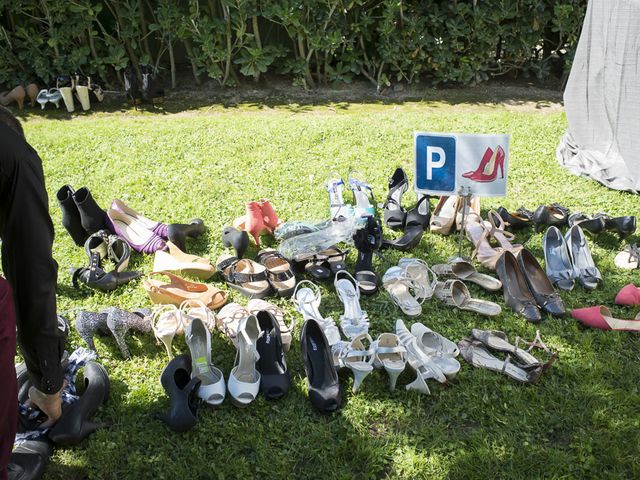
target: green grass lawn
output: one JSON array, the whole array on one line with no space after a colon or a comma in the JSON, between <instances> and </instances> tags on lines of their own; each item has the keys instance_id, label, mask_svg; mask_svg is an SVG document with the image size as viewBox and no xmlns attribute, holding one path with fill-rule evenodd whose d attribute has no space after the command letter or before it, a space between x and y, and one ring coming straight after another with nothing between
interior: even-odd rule
<instances>
[{"instance_id":1,"label":"green grass lawn","mask_svg":"<svg viewBox=\"0 0 640 480\"><path fill-rule=\"evenodd\" d=\"M220 408L202 408L196 428L185 434L173 434L153 415L169 406L158 378L168 359L152 335L135 334L127 338L133 359L123 360L112 337L97 338L97 348L113 382L110 400L96 415L105 426L78 448L55 450L46 479L134 479L285 478L636 478L640 477L639 345L637 334L585 330L572 319L545 318L538 328L506 308L501 294L492 295L470 286L472 294L501 303L505 311L493 319L453 310L434 300L424 304L420 321L457 342L476 328L504 330L513 341L516 335L531 339L539 327L547 344L559 353L559 361L537 386L522 386L499 374L476 369L462 361L462 370L448 388L432 383L431 397L405 391L404 386L416 377L409 369L399 378L397 391L389 392L387 375L377 371L366 379L359 394L351 394L352 376L345 370L340 375L345 394L344 407L334 416L320 417L308 402L297 333L288 359L294 385L287 398L274 403L260 397L246 409L238 409L227 399ZM351 167L365 174L381 202L386 195L387 178L398 165L412 173L414 130L512 134L508 197L483 200L483 211L503 205L509 208L555 202L585 213L638 214L640 199L571 175L556 164L555 148L567 124L561 108L518 107L471 94L462 101L366 102L268 106L257 103L207 106L163 114L123 110L75 116L30 114L24 117L26 136L42 157L56 233L54 255L60 265L58 302L60 312L73 316L77 309L93 310L115 305L128 309L150 305L139 280L109 294L73 290L68 268L85 264L85 256L63 229L55 192L64 184L87 186L104 208L116 197L153 219L176 223L201 216L209 230L190 246L190 251L215 259L224 251L219 231L243 212L243 201L268 197L284 220L319 220L328 217L328 200L322 184L330 171L338 171L346 178ZM638 273L617 271L612 259L622 246L615 237L603 234L590 246L605 283L593 293L578 288L562 295L568 308L612 303L618 288L638 280ZM395 320L404 317L384 292L361 301L371 320L371 336L392 330ZM456 251L456 238L426 235L411 254L433 264L445 261ZM213 360L228 376L236 352L220 333L213 334ZM323 285L322 313L338 318L342 308L331 284ZM386 252L374 265L379 276L402 257L399 252ZM517 235L542 260L541 235L528 232ZM131 267L150 273L154 257L135 256ZM299 317L288 300L274 299L290 315ZM69 350L85 344L74 331L69 340ZM613 307L615 314L631 319L637 312ZM246 299L230 290L230 300L245 304ZM174 348L188 351L182 337Z\"/></svg>"}]
</instances>

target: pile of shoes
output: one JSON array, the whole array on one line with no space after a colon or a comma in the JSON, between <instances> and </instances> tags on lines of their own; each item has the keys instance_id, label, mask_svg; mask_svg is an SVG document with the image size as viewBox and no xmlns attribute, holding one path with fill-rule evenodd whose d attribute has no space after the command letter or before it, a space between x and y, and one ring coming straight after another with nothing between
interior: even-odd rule
<instances>
[{"instance_id":1,"label":"pile of shoes","mask_svg":"<svg viewBox=\"0 0 640 480\"><path fill-rule=\"evenodd\" d=\"M527 384L534 384L538 382L542 374L548 370L557 359L557 354L550 351L542 341L538 330L534 342L526 342L517 336L515 345L510 343L506 334L501 331L472 329L471 338L465 338L457 343L463 358L473 366L501 373L519 382ZM545 362L541 362L530 353L534 347L544 350L549 357ZM504 360L495 356L490 350L507 354ZM529 347L525 350L519 347L521 341Z\"/></svg>"},{"instance_id":2,"label":"pile of shoes","mask_svg":"<svg viewBox=\"0 0 640 480\"><path fill-rule=\"evenodd\" d=\"M235 304L228 305L225 312L221 311L218 318L225 320L219 328L228 333L237 350L236 361L225 382L224 373L212 363L211 340L211 330L216 327L212 314L204 318L205 311L203 306L188 310L182 308L175 313L166 312L160 315L154 325L154 332L164 343L179 329L184 332L190 353L177 356L171 360L161 375L161 383L171 402L170 410L159 416L173 431L187 431L196 425L198 408L203 402L213 406L221 405L227 394L236 406L245 407L255 400L261 392L268 400L279 400L287 395L291 381L285 357L286 350L282 332L282 312L271 304L258 300L248 307L250 312ZM170 354L170 345L166 349Z\"/></svg>"},{"instance_id":3,"label":"pile of shoes","mask_svg":"<svg viewBox=\"0 0 640 480\"><path fill-rule=\"evenodd\" d=\"M154 107L165 102L165 92L161 82L156 78L154 66L142 63L139 67L141 78L140 80L135 69L130 65L124 70L124 76L125 92L128 100L133 104L135 108L144 101L151 103Z\"/></svg>"},{"instance_id":4,"label":"pile of shoes","mask_svg":"<svg viewBox=\"0 0 640 480\"><path fill-rule=\"evenodd\" d=\"M4 106L8 106L15 102L19 109L22 110L24 105L24 99L28 96L30 101L31 107L35 107L37 97L39 96L38 89L38 85L34 83L30 83L25 86L19 85L9 91L0 92L0 105ZM58 96L58 102L61 97Z\"/></svg>"},{"instance_id":5,"label":"pile of shoes","mask_svg":"<svg viewBox=\"0 0 640 480\"><path fill-rule=\"evenodd\" d=\"M63 100L66 108L69 113L75 111L74 98L74 94L84 111L90 110L91 106L91 97L98 102L102 102L104 98L104 92L99 84L95 82L95 76L87 76L78 71L70 75L60 75L57 77L55 90L40 90L37 101L41 106L43 110L47 102L55 103L58 108L59 98L58 91Z\"/></svg>"}]
</instances>

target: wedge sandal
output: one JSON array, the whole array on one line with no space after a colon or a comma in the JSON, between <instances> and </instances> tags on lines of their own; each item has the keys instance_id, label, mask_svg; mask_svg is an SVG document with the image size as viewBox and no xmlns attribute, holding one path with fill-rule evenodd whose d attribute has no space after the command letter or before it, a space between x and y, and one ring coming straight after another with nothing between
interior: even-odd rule
<instances>
[{"instance_id":1,"label":"wedge sandal","mask_svg":"<svg viewBox=\"0 0 640 480\"><path fill-rule=\"evenodd\" d=\"M169 272L162 271L160 272L153 272L148 275L147 279L143 282L143 286L152 302L158 304L170 304L179 306L186 300L199 300L207 307L213 309L219 308L227 302L227 293L211 285L187 281ZM169 282L153 278L155 276L164 276L169 278Z\"/></svg>"}]
</instances>

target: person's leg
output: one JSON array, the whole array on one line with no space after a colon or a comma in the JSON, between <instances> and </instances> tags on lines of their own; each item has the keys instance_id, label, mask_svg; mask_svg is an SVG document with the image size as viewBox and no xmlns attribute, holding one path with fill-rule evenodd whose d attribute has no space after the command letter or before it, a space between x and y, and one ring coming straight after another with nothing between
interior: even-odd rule
<instances>
[{"instance_id":1,"label":"person's leg","mask_svg":"<svg viewBox=\"0 0 640 480\"><path fill-rule=\"evenodd\" d=\"M10 285L4 278L0 277L0 384L3 390L0 396L0 480L5 480L7 476L6 468L10 461L12 449L16 433L18 409L17 404L17 383L14 363L16 351L16 324L13 297Z\"/></svg>"}]
</instances>

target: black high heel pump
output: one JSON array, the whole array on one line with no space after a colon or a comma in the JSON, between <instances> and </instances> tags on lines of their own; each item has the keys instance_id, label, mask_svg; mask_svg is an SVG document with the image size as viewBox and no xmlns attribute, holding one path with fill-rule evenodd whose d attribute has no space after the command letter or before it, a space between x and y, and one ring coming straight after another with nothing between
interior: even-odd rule
<instances>
[{"instance_id":1,"label":"black high heel pump","mask_svg":"<svg viewBox=\"0 0 640 480\"><path fill-rule=\"evenodd\" d=\"M615 231L618 233L620 240L622 240L636 231L637 221L636 216L627 216L615 217L613 218L604 213L599 213L594 216L594 218L600 218L604 219L605 225L605 229L608 231Z\"/></svg>"},{"instance_id":2,"label":"black high heel pump","mask_svg":"<svg viewBox=\"0 0 640 480\"><path fill-rule=\"evenodd\" d=\"M58 445L77 445L98 428L97 424L89 420L93 416L100 406L108 400L110 387L109 377L104 367L97 362L89 361L84 367L84 377L85 391L77 401L63 409L62 416L48 434L49 438Z\"/></svg>"},{"instance_id":3,"label":"black high heel pump","mask_svg":"<svg viewBox=\"0 0 640 480\"><path fill-rule=\"evenodd\" d=\"M201 219L195 218L188 224L168 224L168 239L182 251L186 251L186 238L196 238L200 236L204 233L205 229L203 221Z\"/></svg>"},{"instance_id":4,"label":"black high heel pump","mask_svg":"<svg viewBox=\"0 0 640 480\"><path fill-rule=\"evenodd\" d=\"M172 359L166 366L161 375L161 383L171 402L170 410L157 415L159 419L166 423L169 428L177 432L185 432L194 427L197 421L197 412L202 402L196 394L202 381L196 377L191 378L192 368L191 357L187 354L182 354Z\"/></svg>"},{"instance_id":5,"label":"black high heel pump","mask_svg":"<svg viewBox=\"0 0 640 480\"><path fill-rule=\"evenodd\" d=\"M371 216L367 218L367 225L357 230L353 238L354 244L358 251L358 257L355 268L355 277L358 282L361 293L369 295L375 293L378 288L376 275L373 271L372 263L373 257L373 253L380 249L382 242L382 228L378 219Z\"/></svg>"}]
</instances>

